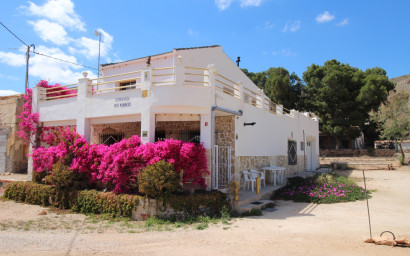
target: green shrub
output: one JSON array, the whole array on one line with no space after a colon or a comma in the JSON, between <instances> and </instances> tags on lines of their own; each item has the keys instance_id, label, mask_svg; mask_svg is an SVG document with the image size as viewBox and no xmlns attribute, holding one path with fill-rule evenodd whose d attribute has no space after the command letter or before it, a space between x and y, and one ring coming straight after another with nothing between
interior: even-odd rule
<instances>
[{"instance_id":1,"label":"green shrub","mask_svg":"<svg viewBox=\"0 0 410 256\"><path fill-rule=\"evenodd\" d=\"M176 195L172 195L167 201L170 206L174 209L177 214L177 217L182 218L182 220L193 218L200 216L221 216L221 212L224 207L229 207L225 194L219 191L214 190L209 192L207 191L197 191L192 194Z\"/></svg>"},{"instance_id":2,"label":"green shrub","mask_svg":"<svg viewBox=\"0 0 410 256\"><path fill-rule=\"evenodd\" d=\"M84 190L79 193L76 204L73 208L73 210L86 214L106 214L112 217L132 217L132 211L135 210L141 197L136 195L120 194L115 194L112 192L100 192L93 190Z\"/></svg>"},{"instance_id":3,"label":"green shrub","mask_svg":"<svg viewBox=\"0 0 410 256\"><path fill-rule=\"evenodd\" d=\"M74 171L70 169L68 165L63 164L62 160L54 164L52 170L51 174L45 177L45 183L50 185L54 185L61 189L68 188L80 189L85 188L87 183L88 183L87 178L85 173L79 173Z\"/></svg>"},{"instance_id":4,"label":"green shrub","mask_svg":"<svg viewBox=\"0 0 410 256\"><path fill-rule=\"evenodd\" d=\"M19 202L45 206L52 206L63 209L71 209L86 214L107 214L113 217L131 217L132 213L132 210L136 209L140 196L123 194L118 195L111 192L100 192L93 190L87 190L79 191L72 189L60 189L54 186L39 184L27 181L28 182L14 182L7 185L4 192L4 197Z\"/></svg>"},{"instance_id":5,"label":"green shrub","mask_svg":"<svg viewBox=\"0 0 410 256\"><path fill-rule=\"evenodd\" d=\"M44 179L47 175L47 172L45 171L41 172L33 171L32 174L32 181L36 183L42 183L42 184L44 183Z\"/></svg>"},{"instance_id":6,"label":"green shrub","mask_svg":"<svg viewBox=\"0 0 410 256\"><path fill-rule=\"evenodd\" d=\"M181 178L180 174L176 172L173 165L165 160L160 160L162 161L157 162L152 165L147 166L140 171L138 182L139 180L139 192L151 197L158 198L165 198L182 188L180 184Z\"/></svg>"},{"instance_id":7,"label":"green shrub","mask_svg":"<svg viewBox=\"0 0 410 256\"><path fill-rule=\"evenodd\" d=\"M9 199L14 200L18 202L22 202L37 205L48 206L52 206L64 209L70 209L73 205L77 197L77 191L73 190L63 190L53 186L35 183L28 181L25 182L13 182L7 185L4 192L4 196Z\"/></svg>"}]
</instances>

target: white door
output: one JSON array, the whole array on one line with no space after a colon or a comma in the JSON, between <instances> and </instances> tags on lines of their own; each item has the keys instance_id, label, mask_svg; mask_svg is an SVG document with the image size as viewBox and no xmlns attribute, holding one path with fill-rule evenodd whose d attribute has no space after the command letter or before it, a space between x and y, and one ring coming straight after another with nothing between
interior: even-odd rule
<instances>
[{"instance_id":1,"label":"white door","mask_svg":"<svg viewBox=\"0 0 410 256\"><path fill-rule=\"evenodd\" d=\"M308 141L307 140L306 147L306 151L307 165L307 169L310 170L315 170L316 168L315 159L314 154L315 156L314 149L314 142Z\"/></svg>"}]
</instances>

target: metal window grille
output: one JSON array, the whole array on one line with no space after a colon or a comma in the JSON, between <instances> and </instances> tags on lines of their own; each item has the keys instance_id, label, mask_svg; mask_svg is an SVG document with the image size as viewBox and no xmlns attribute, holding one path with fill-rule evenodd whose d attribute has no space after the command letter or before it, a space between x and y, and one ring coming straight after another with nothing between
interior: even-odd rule
<instances>
[{"instance_id":1,"label":"metal window grille","mask_svg":"<svg viewBox=\"0 0 410 256\"><path fill-rule=\"evenodd\" d=\"M116 133L102 133L100 134L99 143L102 144L108 145L108 146L116 143L120 141L124 138L124 134L123 132L120 132Z\"/></svg>"},{"instance_id":2,"label":"metal window grille","mask_svg":"<svg viewBox=\"0 0 410 256\"><path fill-rule=\"evenodd\" d=\"M297 145L296 141L288 141L288 164L291 165L296 165L297 163Z\"/></svg>"},{"instance_id":3,"label":"metal window grille","mask_svg":"<svg viewBox=\"0 0 410 256\"><path fill-rule=\"evenodd\" d=\"M130 86L131 85L135 85L136 83L136 81L132 81L128 82L120 83L120 87ZM134 89L137 87L133 86L132 87L120 88L120 90L129 90Z\"/></svg>"},{"instance_id":4,"label":"metal window grille","mask_svg":"<svg viewBox=\"0 0 410 256\"><path fill-rule=\"evenodd\" d=\"M180 134L180 139L183 141L187 141L196 143L200 143L200 131L181 131Z\"/></svg>"}]
</instances>

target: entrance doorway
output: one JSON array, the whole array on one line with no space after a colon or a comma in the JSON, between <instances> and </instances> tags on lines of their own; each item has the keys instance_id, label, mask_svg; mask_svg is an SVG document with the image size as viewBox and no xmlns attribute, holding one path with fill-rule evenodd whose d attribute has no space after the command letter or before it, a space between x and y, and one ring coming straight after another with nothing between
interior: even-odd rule
<instances>
[{"instance_id":1,"label":"entrance doorway","mask_svg":"<svg viewBox=\"0 0 410 256\"><path fill-rule=\"evenodd\" d=\"M314 170L316 169L315 156L315 151L314 142L310 141L307 141L306 146L306 151L307 165L307 169L310 170Z\"/></svg>"},{"instance_id":2,"label":"entrance doorway","mask_svg":"<svg viewBox=\"0 0 410 256\"><path fill-rule=\"evenodd\" d=\"M215 172L214 179L215 189L225 188L228 184L228 183L231 178L231 146L221 146L215 145L214 148L214 152L213 161L214 159Z\"/></svg>"}]
</instances>

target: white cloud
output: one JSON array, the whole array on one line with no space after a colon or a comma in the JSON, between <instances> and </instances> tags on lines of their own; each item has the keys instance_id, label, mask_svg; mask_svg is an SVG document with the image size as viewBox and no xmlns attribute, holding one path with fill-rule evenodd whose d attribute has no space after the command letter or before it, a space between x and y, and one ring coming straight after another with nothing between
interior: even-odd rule
<instances>
[{"instance_id":1,"label":"white cloud","mask_svg":"<svg viewBox=\"0 0 410 256\"><path fill-rule=\"evenodd\" d=\"M345 18L345 19L336 25L340 26L344 26L350 23L350 22L349 18Z\"/></svg>"},{"instance_id":2,"label":"white cloud","mask_svg":"<svg viewBox=\"0 0 410 256\"><path fill-rule=\"evenodd\" d=\"M267 21L266 23L265 21L265 29L268 30L273 29L275 25L276 24L269 22L271 21Z\"/></svg>"},{"instance_id":3,"label":"white cloud","mask_svg":"<svg viewBox=\"0 0 410 256\"><path fill-rule=\"evenodd\" d=\"M25 11L30 15L37 16L49 19L51 21L56 22L62 26L81 31L86 31L84 22L83 22L78 14L74 10L74 3L70 0L49 0L43 5L37 5L33 2L29 2L29 6L22 6L21 8Z\"/></svg>"},{"instance_id":4,"label":"white cloud","mask_svg":"<svg viewBox=\"0 0 410 256\"><path fill-rule=\"evenodd\" d=\"M187 32L190 36L194 36L197 37L199 33L200 32L190 29L189 28Z\"/></svg>"},{"instance_id":5,"label":"white cloud","mask_svg":"<svg viewBox=\"0 0 410 256\"><path fill-rule=\"evenodd\" d=\"M286 49L282 49L280 52L282 55L286 57L297 56L297 53L290 51L292 50Z\"/></svg>"},{"instance_id":6,"label":"white cloud","mask_svg":"<svg viewBox=\"0 0 410 256\"><path fill-rule=\"evenodd\" d=\"M265 0L238 0L242 3L241 4L240 6L243 7L249 6L253 6L257 7L261 5L261 3Z\"/></svg>"},{"instance_id":7,"label":"white cloud","mask_svg":"<svg viewBox=\"0 0 410 256\"><path fill-rule=\"evenodd\" d=\"M97 39L91 39L86 37L82 37L79 39L74 40L74 42L77 48L71 47L69 47L69 53L74 54L78 53L84 55L87 59L91 59L97 57L99 52L99 40ZM102 37L102 38L100 50L100 56L103 57L107 56L109 51L113 48L112 47L113 37L109 34L100 28L101 29L96 29L101 33Z\"/></svg>"},{"instance_id":8,"label":"white cloud","mask_svg":"<svg viewBox=\"0 0 410 256\"><path fill-rule=\"evenodd\" d=\"M82 77L82 71L72 71L80 69L79 66L64 62L42 56L36 55L30 58L30 75L43 79L47 80L53 83L57 82L63 84L76 83L78 79ZM66 60L72 62L77 63L76 57L67 55L58 48L48 48L44 46L40 46L35 50L37 51L53 57ZM87 71L89 73L89 77L97 77L93 72Z\"/></svg>"},{"instance_id":9,"label":"white cloud","mask_svg":"<svg viewBox=\"0 0 410 256\"><path fill-rule=\"evenodd\" d=\"M11 90L0 90L0 96L7 96L20 94L21 93Z\"/></svg>"},{"instance_id":10,"label":"white cloud","mask_svg":"<svg viewBox=\"0 0 410 256\"><path fill-rule=\"evenodd\" d=\"M218 9L223 10L227 9L231 4L234 0L215 0L215 4L217 5Z\"/></svg>"},{"instance_id":11,"label":"white cloud","mask_svg":"<svg viewBox=\"0 0 410 256\"><path fill-rule=\"evenodd\" d=\"M64 28L64 27L57 23L50 22L46 20L42 19L34 22L33 21L29 21L30 24L33 25L34 29L41 38L43 40L47 42L51 42L58 45L63 45L68 44L71 39L67 37L67 33Z\"/></svg>"},{"instance_id":12,"label":"white cloud","mask_svg":"<svg viewBox=\"0 0 410 256\"><path fill-rule=\"evenodd\" d=\"M288 21L285 25L282 30L284 32L289 32L287 31L294 32L295 32L299 30L301 25L301 21L299 20L295 20L293 21Z\"/></svg>"},{"instance_id":13,"label":"white cloud","mask_svg":"<svg viewBox=\"0 0 410 256\"><path fill-rule=\"evenodd\" d=\"M285 48L277 51L273 51L270 53L274 56L276 56L280 55L278 56L288 57L297 56L297 53L291 51L291 50ZM265 56L267 52L264 52L264 54Z\"/></svg>"},{"instance_id":14,"label":"white cloud","mask_svg":"<svg viewBox=\"0 0 410 256\"><path fill-rule=\"evenodd\" d=\"M316 17L316 21L319 23L323 23L331 21L335 18L335 16L330 14L328 11L323 12L325 13L320 14Z\"/></svg>"},{"instance_id":15,"label":"white cloud","mask_svg":"<svg viewBox=\"0 0 410 256\"><path fill-rule=\"evenodd\" d=\"M0 52L0 62L7 64L11 66L17 66L15 67L23 66L26 64L26 60L25 55L21 54L17 54L9 52Z\"/></svg>"},{"instance_id":16,"label":"white cloud","mask_svg":"<svg viewBox=\"0 0 410 256\"><path fill-rule=\"evenodd\" d=\"M261 5L261 3L265 0L215 0L215 3L219 10L220 9L222 11L228 8L232 3L232 2L236 1L240 2L240 6L242 7L253 6L257 7Z\"/></svg>"}]
</instances>

